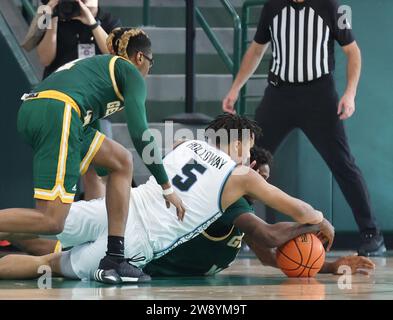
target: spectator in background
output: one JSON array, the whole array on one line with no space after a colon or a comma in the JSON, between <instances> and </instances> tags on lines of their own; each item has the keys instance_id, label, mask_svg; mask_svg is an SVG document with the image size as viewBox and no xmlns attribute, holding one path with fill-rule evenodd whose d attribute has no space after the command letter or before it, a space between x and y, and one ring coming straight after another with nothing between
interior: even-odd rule
<instances>
[{"instance_id":1,"label":"spectator in background","mask_svg":"<svg viewBox=\"0 0 393 320\"><path fill-rule=\"evenodd\" d=\"M37 51L41 62L45 67L44 78L66 63L74 60L93 56L97 54L105 54L109 53L106 45L106 39L109 33L115 28L120 26L120 20L115 18L110 14L103 11L98 4L98 0L74 0L80 4L81 15L70 20L61 21L58 16L52 16L52 25L50 29L47 29L42 39L37 46ZM42 0L42 3L48 5L54 13L60 0Z\"/></svg>"}]
</instances>

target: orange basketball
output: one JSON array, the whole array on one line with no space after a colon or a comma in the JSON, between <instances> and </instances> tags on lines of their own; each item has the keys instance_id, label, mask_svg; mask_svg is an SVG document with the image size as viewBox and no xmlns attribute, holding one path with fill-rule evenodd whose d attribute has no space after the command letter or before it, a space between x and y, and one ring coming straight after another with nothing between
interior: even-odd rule
<instances>
[{"instance_id":1,"label":"orange basketball","mask_svg":"<svg viewBox=\"0 0 393 320\"><path fill-rule=\"evenodd\" d=\"M309 234L304 234L296 238L289 241L277 249L276 256L276 260L279 268L289 277L314 277L319 272L323 265L325 260L325 250L321 242L314 234L308 233Z\"/></svg>"}]
</instances>

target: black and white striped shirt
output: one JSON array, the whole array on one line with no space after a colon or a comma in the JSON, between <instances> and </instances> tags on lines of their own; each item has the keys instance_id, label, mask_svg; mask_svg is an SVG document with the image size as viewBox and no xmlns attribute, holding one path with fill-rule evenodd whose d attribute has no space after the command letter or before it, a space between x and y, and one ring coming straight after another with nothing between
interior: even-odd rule
<instances>
[{"instance_id":1,"label":"black and white striped shirt","mask_svg":"<svg viewBox=\"0 0 393 320\"><path fill-rule=\"evenodd\" d=\"M301 83L314 80L332 72L335 64L334 55L334 43L335 39L342 47L351 43L355 40L348 22L345 28L339 28L340 16L336 0L305 0L302 4L297 4L292 0L271 0L264 5L254 41L258 43L265 44L271 41L273 56L270 68L270 72L276 75L283 81L293 83Z\"/></svg>"}]
</instances>

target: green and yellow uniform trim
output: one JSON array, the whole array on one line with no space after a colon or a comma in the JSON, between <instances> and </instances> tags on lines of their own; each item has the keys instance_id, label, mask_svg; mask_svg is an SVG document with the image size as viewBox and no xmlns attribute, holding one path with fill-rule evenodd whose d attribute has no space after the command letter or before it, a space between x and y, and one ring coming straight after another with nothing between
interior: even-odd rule
<instances>
[{"instance_id":1,"label":"green and yellow uniform trim","mask_svg":"<svg viewBox=\"0 0 393 320\"><path fill-rule=\"evenodd\" d=\"M42 200L52 201L58 198L64 203L72 203L74 200L78 178L81 174L85 174L88 168L104 141L105 135L90 127L84 128L80 118L80 108L72 98L61 92L53 90L49 90L27 95L23 98L25 102L20 111L19 124L22 133L30 142L33 147L35 155L34 161L35 165L34 179L35 183L34 198Z\"/></svg>"},{"instance_id":2,"label":"green and yellow uniform trim","mask_svg":"<svg viewBox=\"0 0 393 320\"><path fill-rule=\"evenodd\" d=\"M54 187L50 190L41 189L37 188L34 189L34 198L38 199L47 200L55 200L58 196L63 203L73 203L75 194L67 193L64 187L64 179L66 172L66 165L68 153L68 143L70 131L72 114L72 107L66 101L64 111L62 132L60 146L60 150L58 160L58 164L56 176L56 183Z\"/></svg>"},{"instance_id":3,"label":"green and yellow uniform trim","mask_svg":"<svg viewBox=\"0 0 393 320\"><path fill-rule=\"evenodd\" d=\"M65 94L61 92L54 90L47 90L37 93L36 95L29 97L26 98L26 100L45 99L53 99L61 101L69 105L77 112L79 117L81 117L81 112L79 107L75 101L72 98Z\"/></svg>"},{"instance_id":4,"label":"green and yellow uniform trim","mask_svg":"<svg viewBox=\"0 0 393 320\"><path fill-rule=\"evenodd\" d=\"M220 237L215 237L210 235L205 231L202 232L202 235L206 238L211 241L216 241L216 242L225 240L226 239L231 235L234 230L235 226L232 226L232 227L229 232L225 235Z\"/></svg>"},{"instance_id":5,"label":"green and yellow uniform trim","mask_svg":"<svg viewBox=\"0 0 393 320\"><path fill-rule=\"evenodd\" d=\"M88 151L82 161L80 165L80 174L83 175L85 174L89 167L96 154L99 150L102 144L105 139L105 135L97 131Z\"/></svg>"},{"instance_id":6,"label":"green and yellow uniform trim","mask_svg":"<svg viewBox=\"0 0 393 320\"><path fill-rule=\"evenodd\" d=\"M56 243L55 248L53 252L54 253L61 253L62 251L62 245L59 239Z\"/></svg>"},{"instance_id":7,"label":"green and yellow uniform trim","mask_svg":"<svg viewBox=\"0 0 393 320\"><path fill-rule=\"evenodd\" d=\"M116 61L120 58L130 63L132 63L128 60L118 56L114 56L110 61L109 66L109 72L113 87L117 97L123 102L124 102L124 98L120 91L116 81L115 70L115 65Z\"/></svg>"},{"instance_id":8,"label":"green and yellow uniform trim","mask_svg":"<svg viewBox=\"0 0 393 320\"><path fill-rule=\"evenodd\" d=\"M18 131L27 143L32 146L34 153L33 168L35 193L37 198L52 199L59 195L66 202L72 202L71 198L76 189L76 185L80 174L85 172L98 150L103 140L103 136L95 136L96 132L91 126L96 121L124 108L127 123L130 135L138 154L142 155L144 148L153 142L155 138L150 134L149 141L140 139L148 128L145 105L147 93L145 81L139 70L128 60L120 57L109 55L101 55L90 58L71 62L49 76L35 88L35 93L25 95L25 101L18 112ZM145 164L160 185L169 181L162 163ZM57 166L65 156L65 151L60 156L60 145L65 145L62 141L62 131L69 130L68 155L65 166ZM65 109L64 104L72 107L71 125L69 129L62 122ZM159 150L154 143L154 154L159 156ZM63 168L66 172L63 180L61 172Z\"/></svg>"}]
</instances>

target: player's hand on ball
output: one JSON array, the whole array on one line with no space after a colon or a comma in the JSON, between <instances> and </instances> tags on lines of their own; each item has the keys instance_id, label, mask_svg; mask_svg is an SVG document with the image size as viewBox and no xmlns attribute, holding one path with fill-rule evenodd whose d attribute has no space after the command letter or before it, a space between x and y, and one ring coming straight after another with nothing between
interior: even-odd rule
<instances>
[{"instance_id":1,"label":"player's hand on ball","mask_svg":"<svg viewBox=\"0 0 393 320\"><path fill-rule=\"evenodd\" d=\"M167 208L170 208L170 204L174 205L176 208L177 216L180 221L183 221L186 209L185 208L182 201L175 191L172 193L168 195L164 195L164 196L166 203Z\"/></svg>"},{"instance_id":2,"label":"player's hand on ball","mask_svg":"<svg viewBox=\"0 0 393 320\"><path fill-rule=\"evenodd\" d=\"M327 248L325 249L329 252L334 240L335 232L334 228L328 220L324 219L323 220L319 225L320 229L321 230L317 233L317 237L321 240L322 243L327 243Z\"/></svg>"},{"instance_id":3,"label":"player's hand on ball","mask_svg":"<svg viewBox=\"0 0 393 320\"><path fill-rule=\"evenodd\" d=\"M359 256L347 256L338 259L332 263L332 273L339 275L345 273L344 268L339 268L342 266L346 266L350 268L352 274L360 273L361 274L369 275L371 271L375 270L375 264L369 259L365 257Z\"/></svg>"}]
</instances>

